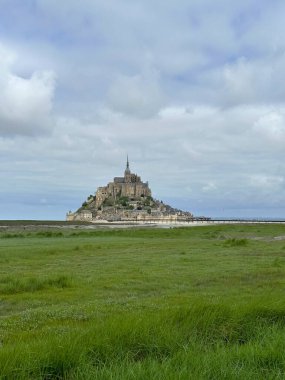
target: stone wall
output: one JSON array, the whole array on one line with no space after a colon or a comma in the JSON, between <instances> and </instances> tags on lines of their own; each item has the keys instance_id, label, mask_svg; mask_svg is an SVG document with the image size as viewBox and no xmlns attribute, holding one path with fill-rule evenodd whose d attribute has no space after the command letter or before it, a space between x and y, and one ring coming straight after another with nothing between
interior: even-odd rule
<instances>
[{"instance_id":1,"label":"stone wall","mask_svg":"<svg viewBox=\"0 0 285 380\"><path fill-rule=\"evenodd\" d=\"M151 191L149 187L148 188L148 183L143 183L140 177L133 173L127 172L124 177L115 177L113 182L108 183L108 185L104 187L98 187L96 194L96 207L99 208L104 202L107 198L111 198L115 200L120 196L125 197L138 198L142 196L151 196Z\"/></svg>"},{"instance_id":2,"label":"stone wall","mask_svg":"<svg viewBox=\"0 0 285 380\"><path fill-rule=\"evenodd\" d=\"M69 221L87 221L91 222L93 220L93 216L91 211L89 210L82 210L82 211L74 213L69 212L66 216L66 220Z\"/></svg>"}]
</instances>

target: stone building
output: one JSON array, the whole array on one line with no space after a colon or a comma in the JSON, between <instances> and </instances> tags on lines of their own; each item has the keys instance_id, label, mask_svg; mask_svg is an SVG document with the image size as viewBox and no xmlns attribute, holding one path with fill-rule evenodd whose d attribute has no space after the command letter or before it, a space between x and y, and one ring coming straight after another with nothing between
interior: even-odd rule
<instances>
[{"instance_id":1,"label":"stone building","mask_svg":"<svg viewBox=\"0 0 285 380\"><path fill-rule=\"evenodd\" d=\"M151 196L151 191L148 185L148 182L142 182L140 176L131 172L129 166L129 162L128 157L126 167L124 174L124 177L115 177L113 181L106 186L98 188L96 194L96 207L99 208L103 204L106 199L111 198L115 200L119 197L126 197L136 199L143 197Z\"/></svg>"},{"instance_id":2,"label":"stone building","mask_svg":"<svg viewBox=\"0 0 285 380\"><path fill-rule=\"evenodd\" d=\"M116 177L104 187L98 187L95 195L90 195L88 198L76 212L68 212L65 218L69 221L86 221L90 222L105 221L113 222L120 221L130 221L137 222L142 221L165 222L188 221L193 219L193 215L189 212L185 212L171 207L158 200L152 198L151 191L147 182L142 182L140 176L131 172L128 157L123 177Z\"/></svg>"}]
</instances>

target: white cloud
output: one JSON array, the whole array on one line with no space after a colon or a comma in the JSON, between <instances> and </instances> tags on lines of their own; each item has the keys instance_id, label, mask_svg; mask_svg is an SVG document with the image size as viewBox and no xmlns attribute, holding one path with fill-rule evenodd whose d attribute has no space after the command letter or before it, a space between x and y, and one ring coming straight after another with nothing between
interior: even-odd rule
<instances>
[{"instance_id":1,"label":"white cloud","mask_svg":"<svg viewBox=\"0 0 285 380\"><path fill-rule=\"evenodd\" d=\"M202 190L205 192L212 192L217 190L217 188L216 184L212 182L208 182L207 184L202 187Z\"/></svg>"},{"instance_id":2,"label":"white cloud","mask_svg":"<svg viewBox=\"0 0 285 380\"><path fill-rule=\"evenodd\" d=\"M144 73L132 76L126 76L120 75L111 85L108 96L110 106L116 111L140 117L149 117L155 115L164 102L163 95L159 83L159 78L158 73L152 70L148 70Z\"/></svg>"},{"instance_id":3,"label":"white cloud","mask_svg":"<svg viewBox=\"0 0 285 380\"><path fill-rule=\"evenodd\" d=\"M268 57L264 57L250 60L243 57L231 64L227 64L223 69L222 80L224 93L222 100L226 105L239 104L246 104L263 102L268 103L278 101L284 101L285 95L285 90L280 84L285 73L285 54L278 54Z\"/></svg>"},{"instance_id":4,"label":"white cloud","mask_svg":"<svg viewBox=\"0 0 285 380\"><path fill-rule=\"evenodd\" d=\"M51 116L53 96L55 87L55 77L53 72L49 71L39 71L35 72L28 78L24 78L19 76L13 72L13 64L17 56L1 45L0 57L1 61L0 68L0 84L1 88L0 97L0 134L5 135L14 135L18 134L29 135L35 135L43 132L47 130L51 127Z\"/></svg>"},{"instance_id":5,"label":"white cloud","mask_svg":"<svg viewBox=\"0 0 285 380\"><path fill-rule=\"evenodd\" d=\"M276 176L260 174L255 174L257 175L252 175L250 178L250 184L255 187L259 189L259 191L262 191L262 189L268 190L268 189L272 190L278 188L278 187L283 185L285 181L283 176Z\"/></svg>"},{"instance_id":6,"label":"white cloud","mask_svg":"<svg viewBox=\"0 0 285 380\"><path fill-rule=\"evenodd\" d=\"M254 130L265 138L268 142L276 144L282 144L284 149L285 137L285 106L282 110L279 106L277 109L270 109L264 114L259 117L254 124Z\"/></svg>"},{"instance_id":7,"label":"white cloud","mask_svg":"<svg viewBox=\"0 0 285 380\"><path fill-rule=\"evenodd\" d=\"M0 66L1 70L6 70L14 63L16 59L16 53L6 48L0 43Z\"/></svg>"}]
</instances>

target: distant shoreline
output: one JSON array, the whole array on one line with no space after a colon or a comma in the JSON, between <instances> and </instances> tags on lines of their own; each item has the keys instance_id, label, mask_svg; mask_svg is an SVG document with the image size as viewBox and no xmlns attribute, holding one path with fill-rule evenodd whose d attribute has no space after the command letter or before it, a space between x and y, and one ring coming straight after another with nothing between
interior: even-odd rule
<instances>
[{"instance_id":1,"label":"distant shoreline","mask_svg":"<svg viewBox=\"0 0 285 380\"><path fill-rule=\"evenodd\" d=\"M124 228L147 227L149 228L154 227L158 228L185 227L204 226L224 224L285 224L285 219L281 220L257 219L228 219L197 220L186 222L181 222L177 221L169 222L145 221L129 221L109 222L105 221L91 222L73 222L63 221L41 220L0 220L0 230L4 230L8 228L19 227L26 229L31 229L40 227L43 228L59 228L82 229L111 228Z\"/></svg>"}]
</instances>

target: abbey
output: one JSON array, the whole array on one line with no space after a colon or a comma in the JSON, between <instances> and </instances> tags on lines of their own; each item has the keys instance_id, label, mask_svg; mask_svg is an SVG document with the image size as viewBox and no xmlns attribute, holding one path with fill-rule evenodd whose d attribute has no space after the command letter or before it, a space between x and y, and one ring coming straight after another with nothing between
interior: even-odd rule
<instances>
[{"instance_id":1,"label":"abbey","mask_svg":"<svg viewBox=\"0 0 285 380\"><path fill-rule=\"evenodd\" d=\"M129 166L129 162L128 157L126 167L124 174L124 177L115 177L113 182L108 183L108 185L104 187L98 187L96 194L96 206L100 208L106 199L111 198L115 201L121 197L135 198L136 199L143 197L151 196L151 191L148 185L148 182L145 183L141 181L141 178L136 174L131 173Z\"/></svg>"},{"instance_id":2,"label":"abbey","mask_svg":"<svg viewBox=\"0 0 285 380\"><path fill-rule=\"evenodd\" d=\"M80 208L75 212L70 212L66 214L67 221L87 221L96 223L101 221L116 222L122 221L137 222L170 222L179 220L188 221L193 219L193 215L189 212L185 212L171 207L158 200L153 198L148 182L142 182L140 176L131 172L128 157L123 177L116 177L104 187L98 187L95 195L90 195Z\"/></svg>"}]
</instances>

